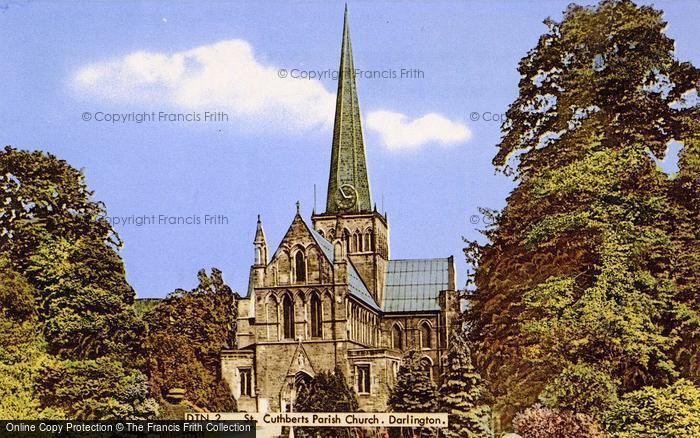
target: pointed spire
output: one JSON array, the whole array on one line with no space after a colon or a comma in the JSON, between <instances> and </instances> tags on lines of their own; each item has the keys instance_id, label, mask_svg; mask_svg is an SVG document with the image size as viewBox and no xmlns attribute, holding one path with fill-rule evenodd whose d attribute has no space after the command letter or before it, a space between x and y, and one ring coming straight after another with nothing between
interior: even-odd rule
<instances>
[{"instance_id":1,"label":"pointed spire","mask_svg":"<svg viewBox=\"0 0 700 438\"><path fill-rule=\"evenodd\" d=\"M254 242L256 244L266 244L266 239L260 215L258 215L257 220L257 225L255 237Z\"/></svg>"},{"instance_id":2,"label":"pointed spire","mask_svg":"<svg viewBox=\"0 0 700 438\"><path fill-rule=\"evenodd\" d=\"M350 37L348 13L346 3L345 10L340 65L339 69L335 119L333 135L332 151L326 209L327 213L358 212L371 211L371 198L367 168L355 74L355 70Z\"/></svg>"},{"instance_id":3,"label":"pointed spire","mask_svg":"<svg viewBox=\"0 0 700 438\"><path fill-rule=\"evenodd\" d=\"M255 266L262 266L266 265L268 260L267 253L267 246L266 239L260 215L258 215L256 232L254 241L255 253Z\"/></svg>"}]
</instances>

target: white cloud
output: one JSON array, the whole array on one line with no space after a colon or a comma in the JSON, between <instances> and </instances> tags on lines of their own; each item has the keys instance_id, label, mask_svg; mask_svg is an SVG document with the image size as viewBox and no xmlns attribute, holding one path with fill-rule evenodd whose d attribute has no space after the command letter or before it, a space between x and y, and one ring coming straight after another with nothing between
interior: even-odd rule
<instances>
[{"instance_id":1,"label":"white cloud","mask_svg":"<svg viewBox=\"0 0 700 438\"><path fill-rule=\"evenodd\" d=\"M472 136L471 130L463 123L452 121L437 113L430 113L415 119L411 119L404 114L390 111L374 111L367 114L367 127L379 134L385 146L392 150L414 150L431 143L446 145L461 143L468 141Z\"/></svg>"},{"instance_id":2,"label":"white cloud","mask_svg":"<svg viewBox=\"0 0 700 438\"><path fill-rule=\"evenodd\" d=\"M318 81L278 77L278 68L258 61L250 44L243 40L227 40L176 53L157 53L140 51L118 58L83 66L73 75L72 84L76 91L111 102L127 104L139 104L185 111L223 111L246 125L265 129L302 130L332 127L335 95L331 93Z\"/></svg>"}]
</instances>

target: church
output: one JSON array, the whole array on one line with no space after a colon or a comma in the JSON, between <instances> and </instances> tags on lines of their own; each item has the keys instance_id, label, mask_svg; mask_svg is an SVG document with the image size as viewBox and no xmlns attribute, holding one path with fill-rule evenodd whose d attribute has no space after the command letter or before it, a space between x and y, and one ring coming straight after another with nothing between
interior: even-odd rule
<instances>
[{"instance_id":1,"label":"church","mask_svg":"<svg viewBox=\"0 0 700 438\"><path fill-rule=\"evenodd\" d=\"M340 368L357 395L360 409L366 412L384 412L390 391L394 384L403 352L410 350L419 351L426 369L436 381L441 373L441 357L446 349L451 327L457 324L460 308L453 257L420 259L391 259L388 218L372 204L347 14L345 10L329 177L325 212L312 214L309 223L298 210L279 246L270 253L260 216L254 239L254 263L251 267L247 296L239 300L236 347L221 352L222 374L243 412L293 412L296 393L318 372Z\"/></svg>"}]
</instances>

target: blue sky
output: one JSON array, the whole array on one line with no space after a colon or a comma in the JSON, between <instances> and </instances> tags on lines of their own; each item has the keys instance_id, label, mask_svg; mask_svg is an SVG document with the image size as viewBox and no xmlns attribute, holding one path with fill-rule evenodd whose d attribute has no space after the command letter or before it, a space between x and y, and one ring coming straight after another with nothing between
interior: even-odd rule
<instances>
[{"instance_id":1,"label":"blue sky","mask_svg":"<svg viewBox=\"0 0 700 438\"><path fill-rule=\"evenodd\" d=\"M46 150L84 169L96 199L106 203L110 217L163 215L185 217L226 216L225 224L115 226L125 243L122 253L129 279L140 297L161 297L178 287L193 288L198 268L219 267L235 290L246 291L256 216L261 213L272 252L291 223L297 199L306 218L310 216L317 184L317 209L324 209L330 155L332 108L336 85L332 78L313 79L281 78L280 70L296 75L337 69L340 50L343 2L127 2L28 2L12 0L0 4L0 142L21 148ZM502 208L513 183L490 165L500 136L498 116L517 95L517 64L546 29L542 22L548 15L558 20L569 1L436 2L428 5L415 1L349 3L351 32L356 68L400 77L402 69L420 71L411 78L360 77L358 81L373 200L388 212L393 259L456 256L461 283L466 279L461 237L479 238L477 229L485 227L477 207ZM676 40L677 57L700 66L700 43L697 38L700 3L690 1L654 2L667 13L668 34ZM107 122L104 114L154 113L177 114L226 113L227 122Z\"/></svg>"}]
</instances>

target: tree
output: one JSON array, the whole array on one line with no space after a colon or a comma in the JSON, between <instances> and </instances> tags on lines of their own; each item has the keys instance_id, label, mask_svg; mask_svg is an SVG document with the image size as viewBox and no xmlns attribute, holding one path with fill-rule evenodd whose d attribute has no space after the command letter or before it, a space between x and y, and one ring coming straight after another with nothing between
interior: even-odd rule
<instances>
[{"instance_id":1,"label":"tree","mask_svg":"<svg viewBox=\"0 0 700 438\"><path fill-rule=\"evenodd\" d=\"M610 433L621 437L654 436L693 437L700 436L700 389L687 380L681 379L673 384L662 388L646 387L624 395L607 416L607 428Z\"/></svg>"},{"instance_id":2,"label":"tree","mask_svg":"<svg viewBox=\"0 0 700 438\"><path fill-rule=\"evenodd\" d=\"M449 413L449 428L441 430L441 434L449 438L472 437L493 437L494 435L491 425L491 410L487 403L487 397L481 377L475 369L471 360L471 353L466 343L466 338L460 333L456 333L452 338L447 352L443 361L444 371L441 381L438 398L438 411Z\"/></svg>"},{"instance_id":3,"label":"tree","mask_svg":"<svg viewBox=\"0 0 700 438\"><path fill-rule=\"evenodd\" d=\"M7 420L52 419L61 419L65 415L59 410L42 408L35 390L35 384L42 366L54 360L45 351L39 337L39 330L34 300L35 291L26 278L12 269L7 259L0 258L0 418Z\"/></svg>"},{"instance_id":4,"label":"tree","mask_svg":"<svg viewBox=\"0 0 700 438\"><path fill-rule=\"evenodd\" d=\"M84 238L100 242L116 248L122 244L106 218L106 212L103 203L91 201L93 193L87 187L84 174L63 160L40 151L30 152L19 150L7 145L0 153L0 190L3 194L4 201L0 211L0 247L17 271L23 272L27 267L31 258L47 237L62 238L71 241Z\"/></svg>"},{"instance_id":5,"label":"tree","mask_svg":"<svg viewBox=\"0 0 700 438\"><path fill-rule=\"evenodd\" d=\"M437 389L435 384L431 378L430 373L421 362L419 353L416 351L408 351L403 357L397 375L396 384L391 390L388 401L388 407L391 412L409 413L413 412L420 413L424 413L435 412L437 407ZM418 431L421 435L430 436L434 435L433 431L424 427ZM402 435L406 431L401 428Z\"/></svg>"},{"instance_id":6,"label":"tree","mask_svg":"<svg viewBox=\"0 0 700 438\"><path fill-rule=\"evenodd\" d=\"M0 412L11 411L10 418L122 418L143 419L155 416L157 406L150 396L146 377L139 369L141 325L135 316L133 306L135 293L126 280L124 267L118 252L121 242L105 217L105 205L94 201L81 172L50 154L17 150L8 146L0 154L0 184L4 201L0 209L0 299L2 306L0 328L10 327L1 336L0 352Z\"/></svg>"},{"instance_id":7,"label":"tree","mask_svg":"<svg viewBox=\"0 0 700 438\"><path fill-rule=\"evenodd\" d=\"M0 347L4 350L22 345L35 338L38 330L37 325L37 312L35 306L35 291L23 275L13 270L10 266L10 262L5 258L0 258Z\"/></svg>"},{"instance_id":8,"label":"tree","mask_svg":"<svg viewBox=\"0 0 700 438\"><path fill-rule=\"evenodd\" d=\"M93 359L101 355L116 353L125 359L136 356L140 330L133 314L134 291L126 280L124 266L118 252L121 242L107 220L104 205L91 199L93 194L87 187L83 173L49 153L23 151L7 146L0 154L0 182L5 198L0 215L0 248L10 267L27 278L36 291L38 306L36 311L51 353L72 359L85 358Z\"/></svg>"},{"instance_id":9,"label":"tree","mask_svg":"<svg viewBox=\"0 0 700 438\"><path fill-rule=\"evenodd\" d=\"M220 373L219 354L222 348L235 346L235 340L238 297L224 281L220 270L213 268L210 277L204 269L198 272L199 285L191 291L177 289L143 316L147 329L144 345L152 393L163 403L169 390L175 387L186 389L186 400L197 406L215 411L232 411L236 409L235 400Z\"/></svg>"},{"instance_id":10,"label":"tree","mask_svg":"<svg viewBox=\"0 0 700 438\"><path fill-rule=\"evenodd\" d=\"M569 6L561 22L546 20L549 30L520 63L520 94L508 111L494 164L519 182L493 226L485 231L488 244L470 244L465 252L475 268L475 288L467 314L470 341L475 344L476 365L492 390L503 427L507 426L516 412L533 404L556 379L566 380L574 366L595 368L597 382L612 385L613 392L624 393L649 385L664 385L676 380L697 357L697 349L689 344L682 355L679 325L698 328L697 276L691 286L683 287L679 256L679 242L696 239L698 216L686 215L684 237L672 234L674 203L669 197L669 177L657 169L653 157L663 157L670 141L684 141L697 149L697 108L687 100L700 77L697 68L673 58L674 43L665 33L661 12L623 0L604 0L596 7Z\"/></svg>"},{"instance_id":11,"label":"tree","mask_svg":"<svg viewBox=\"0 0 700 438\"><path fill-rule=\"evenodd\" d=\"M513 422L517 433L523 438L592 438L596 437L601 438L605 436L601 428L595 421L585 414L577 414L570 411L562 411L535 405L516 416Z\"/></svg>"},{"instance_id":12,"label":"tree","mask_svg":"<svg viewBox=\"0 0 700 438\"><path fill-rule=\"evenodd\" d=\"M675 350L675 358L682 376L692 380L696 385L700 385L700 233L700 161L700 104L696 109L696 116L692 122L688 135L680 140L684 146L679 155L679 172L673 180L669 189L669 195L672 205L665 226L673 238L674 257L676 262L671 268L678 287L678 302L682 303L677 316L677 323L672 332L681 339Z\"/></svg>"},{"instance_id":13,"label":"tree","mask_svg":"<svg viewBox=\"0 0 700 438\"><path fill-rule=\"evenodd\" d=\"M596 420L601 421L604 414L611 406L617 402L616 384L612 381L607 373L600 371L593 366L584 364L580 365L571 365L564 368L560 374L549 383L541 393L540 398L546 407L555 408L586 414Z\"/></svg>"},{"instance_id":14,"label":"tree","mask_svg":"<svg viewBox=\"0 0 700 438\"><path fill-rule=\"evenodd\" d=\"M145 420L157 416L158 407L154 399L150 398L147 377L138 370L123 367L121 362L105 357L94 360L64 361L48 364L40 370L37 385L37 391L42 406L59 408L68 418L92 420L101 419L105 420L112 419Z\"/></svg>"},{"instance_id":15,"label":"tree","mask_svg":"<svg viewBox=\"0 0 700 438\"><path fill-rule=\"evenodd\" d=\"M80 238L74 242L62 238L47 240L32 257L27 271L30 278L39 291L39 314L43 323L43 331L51 353L74 359L92 359L109 354L115 354L126 360L135 356L139 350L139 339L142 329L133 309L135 292L126 281L124 267L121 259L115 251L101 242L86 238Z\"/></svg>"},{"instance_id":16,"label":"tree","mask_svg":"<svg viewBox=\"0 0 700 438\"><path fill-rule=\"evenodd\" d=\"M47 354L44 345L34 339L22 344L20 349L5 349L0 346L0 417L4 420L58 420L67 418L65 412L58 406L43 406L36 387L45 367L56 362L55 358Z\"/></svg>"},{"instance_id":17,"label":"tree","mask_svg":"<svg viewBox=\"0 0 700 438\"><path fill-rule=\"evenodd\" d=\"M315 375L308 385L301 388L294 404L294 410L298 412L356 412L359 408L356 395L353 389L349 387L341 370L337 366L334 372L322 371ZM308 437L348 438L356 436L356 429L343 427L334 428L330 427L321 427L305 428L295 428L295 436Z\"/></svg>"}]
</instances>

